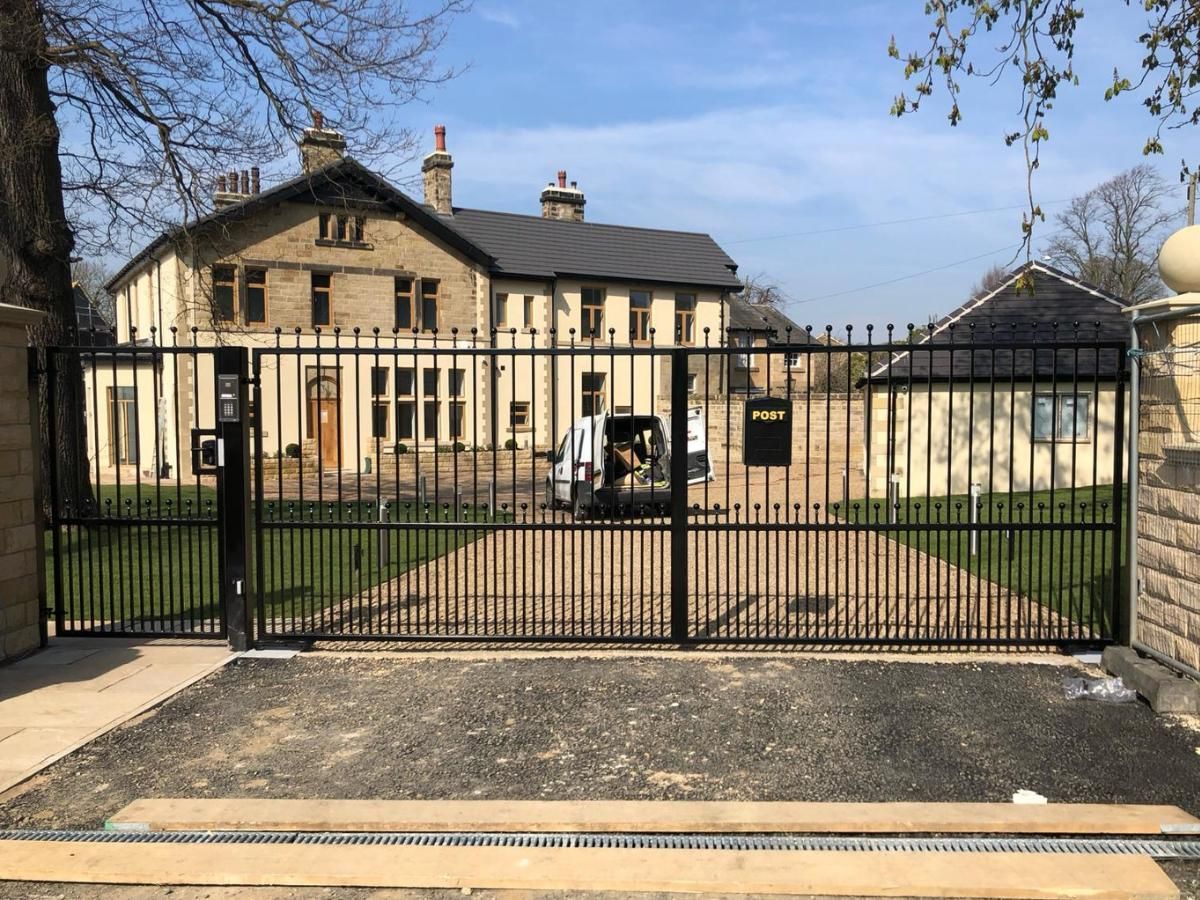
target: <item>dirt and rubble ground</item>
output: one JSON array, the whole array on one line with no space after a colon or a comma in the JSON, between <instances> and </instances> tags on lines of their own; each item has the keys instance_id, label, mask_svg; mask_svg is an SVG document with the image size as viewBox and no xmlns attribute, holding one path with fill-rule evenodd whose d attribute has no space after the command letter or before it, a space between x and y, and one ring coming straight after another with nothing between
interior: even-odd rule
<instances>
[{"instance_id":1,"label":"dirt and rubble ground","mask_svg":"<svg viewBox=\"0 0 1200 900\"><path fill-rule=\"evenodd\" d=\"M100 828L106 817L137 797L197 797L790 799L836 801L1006 801L1020 788L1035 790L1055 802L1169 803L1200 812L1200 735L1190 722L1156 716L1142 704L1116 705L1065 699L1061 680L1075 670L1046 658L976 655L959 662L947 655L909 661L770 654L473 654L304 654L289 660L237 661L161 707L75 752L0 801L0 828ZM140 889L0 884L0 897L159 897ZM362 897L370 891L174 890L179 897ZM1173 865L1168 869L1188 896L1200 896L1200 867ZM437 892L383 892L378 896L435 896Z\"/></svg>"}]
</instances>

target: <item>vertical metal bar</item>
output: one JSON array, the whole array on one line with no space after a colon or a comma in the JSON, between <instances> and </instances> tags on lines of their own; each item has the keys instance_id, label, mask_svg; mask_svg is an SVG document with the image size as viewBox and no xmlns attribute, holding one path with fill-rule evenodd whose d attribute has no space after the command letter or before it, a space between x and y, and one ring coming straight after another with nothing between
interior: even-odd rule
<instances>
[{"instance_id":1,"label":"vertical metal bar","mask_svg":"<svg viewBox=\"0 0 1200 900\"><path fill-rule=\"evenodd\" d=\"M64 633L66 594L63 583L62 562L63 549L59 521L61 504L58 464L59 455L56 451L58 444L56 420L56 387L57 376L56 353L55 348L46 348L46 367L45 374L47 390L46 418L48 423L47 439L50 449L50 507L52 532L56 635ZM37 427L41 417L32 420L33 427ZM40 459L34 459L34 465L40 465ZM30 350L32 355L37 350Z\"/></svg>"},{"instance_id":2,"label":"vertical metal bar","mask_svg":"<svg viewBox=\"0 0 1200 900\"><path fill-rule=\"evenodd\" d=\"M263 455L262 424L264 417L261 382L261 349L255 349L252 356L251 380L253 395L254 420L251 424L253 428L254 499L254 536L256 589L255 593L259 635L266 633L266 615L264 599L266 595L266 566L264 518L264 459ZM272 563L278 554L272 552ZM277 417L279 408L276 404Z\"/></svg>"},{"instance_id":3,"label":"vertical metal bar","mask_svg":"<svg viewBox=\"0 0 1200 900\"><path fill-rule=\"evenodd\" d=\"M674 348L672 352L671 415L671 456L670 461L671 503L671 582L670 629L672 642L682 643L688 640L687 572L687 381L686 377L687 353L683 348Z\"/></svg>"},{"instance_id":4,"label":"vertical metal bar","mask_svg":"<svg viewBox=\"0 0 1200 900\"><path fill-rule=\"evenodd\" d=\"M1125 608L1125 604L1132 602L1132 596L1123 596L1123 581L1121 577L1121 562L1124 501L1124 487L1125 391L1127 348L1123 346L1118 351L1116 363L1116 388L1114 426L1113 478L1113 512L1112 533L1113 537L1112 584L1112 636L1120 643L1127 646L1131 643L1132 611Z\"/></svg>"},{"instance_id":5,"label":"vertical metal bar","mask_svg":"<svg viewBox=\"0 0 1200 900\"><path fill-rule=\"evenodd\" d=\"M253 633L247 560L247 541L249 534L250 501L248 471L249 465L249 443L246 438L247 380L248 350L244 347L221 347L216 350L217 375L236 375L238 380L238 421L218 421L218 434L224 459L218 477L218 514L220 541L219 561L222 603L226 612L226 635L233 650L243 651L249 648L253 640Z\"/></svg>"}]
</instances>

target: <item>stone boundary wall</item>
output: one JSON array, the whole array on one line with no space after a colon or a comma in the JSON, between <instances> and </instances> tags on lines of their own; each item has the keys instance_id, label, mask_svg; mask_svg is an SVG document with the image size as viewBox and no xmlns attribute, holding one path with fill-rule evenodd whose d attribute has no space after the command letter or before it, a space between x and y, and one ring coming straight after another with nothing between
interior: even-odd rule
<instances>
[{"instance_id":1,"label":"stone boundary wall","mask_svg":"<svg viewBox=\"0 0 1200 900\"><path fill-rule=\"evenodd\" d=\"M865 403L861 392L851 396L848 404L845 394L834 394L827 400L826 395L809 395L793 398L793 466L802 466L807 458L813 469L824 472L827 458L830 472L839 476L847 461L847 423L849 427L849 461L852 472L860 473L864 466ZM711 456L715 462L724 461L728 455L734 464L740 464L744 440L745 399L736 397L698 403L707 414ZM826 442L826 426L830 436ZM725 428L728 414L728 434Z\"/></svg>"},{"instance_id":2,"label":"stone boundary wall","mask_svg":"<svg viewBox=\"0 0 1200 900\"><path fill-rule=\"evenodd\" d=\"M414 479L418 470L432 480L436 471L440 479L453 479L456 464L460 482L471 480L477 465L481 481L485 478L491 479L494 471L504 478L510 475L515 464L518 473L528 473L535 458L535 451L530 449L508 450L501 449L494 451L495 467L493 471L493 450L464 450L456 453L449 449L438 452L423 450L419 453L411 451L405 453L381 452L377 461L373 449L369 453L364 447L362 457L370 459L372 471L369 475L364 474L364 481L375 475L377 462L382 481L394 480L397 476L402 480ZM276 478L281 470L284 478L297 477L301 469L300 460L286 457L282 460L269 453L263 457L263 472L268 479ZM313 477L317 471L316 457L306 455L303 460L304 477ZM363 468L361 460L346 460L342 472L353 472ZM334 473L338 469L331 467L327 472Z\"/></svg>"},{"instance_id":3,"label":"stone boundary wall","mask_svg":"<svg viewBox=\"0 0 1200 900\"><path fill-rule=\"evenodd\" d=\"M1200 667L1200 441L1200 311L1183 317L1139 326L1139 342L1144 353L1139 362L1138 483L1137 524L1137 621L1134 639L1195 669Z\"/></svg>"},{"instance_id":4,"label":"stone boundary wall","mask_svg":"<svg viewBox=\"0 0 1200 900\"><path fill-rule=\"evenodd\" d=\"M28 381L28 326L41 320L42 313L0 303L0 662L22 657L43 644L43 629L39 606L41 591L41 552L40 513L36 490L36 476L39 463L36 454Z\"/></svg>"}]
</instances>

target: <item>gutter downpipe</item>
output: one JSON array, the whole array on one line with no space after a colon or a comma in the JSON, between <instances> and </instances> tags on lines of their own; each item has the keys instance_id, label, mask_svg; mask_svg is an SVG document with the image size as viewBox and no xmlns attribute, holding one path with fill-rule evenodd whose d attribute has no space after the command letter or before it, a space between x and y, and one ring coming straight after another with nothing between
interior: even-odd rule
<instances>
[{"instance_id":1,"label":"gutter downpipe","mask_svg":"<svg viewBox=\"0 0 1200 900\"><path fill-rule=\"evenodd\" d=\"M1134 354L1131 374L1130 435L1130 456L1128 480L1130 496L1130 522L1127 556L1129 568L1129 595L1128 606L1130 637L1132 649L1153 659L1172 669L1200 681L1200 671L1140 642L1137 636L1137 602L1139 591L1139 582L1137 570L1138 506L1138 474L1139 464L1138 441L1140 373L1140 359ZM1176 309L1148 315L1135 314L1131 320L1131 352L1140 349L1137 326L1146 323L1162 321L1195 313L1195 309Z\"/></svg>"}]
</instances>

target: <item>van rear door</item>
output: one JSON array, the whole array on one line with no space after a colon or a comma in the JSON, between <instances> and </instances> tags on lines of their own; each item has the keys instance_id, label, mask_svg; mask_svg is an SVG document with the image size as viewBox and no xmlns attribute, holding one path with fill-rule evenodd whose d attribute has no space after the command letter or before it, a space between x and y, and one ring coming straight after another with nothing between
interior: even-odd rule
<instances>
[{"instance_id":1,"label":"van rear door","mask_svg":"<svg viewBox=\"0 0 1200 900\"><path fill-rule=\"evenodd\" d=\"M698 484L715 480L715 473L708 451L706 425L702 407L693 407L687 411L687 460L688 484Z\"/></svg>"},{"instance_id":2,"label":"van rear door","mask_svg":"<svg viewBox=\"0 0 1200 900\"><path fill-rule=\"evenodd\" d=\"M606 461L604 455L604 442L608 417L607 412L600 412L591 418L591 444L590 463L595 467L590 477L601 476ZM581 473L578 477L582 479L589 477Z\"/></svg>"}]
</instances>

